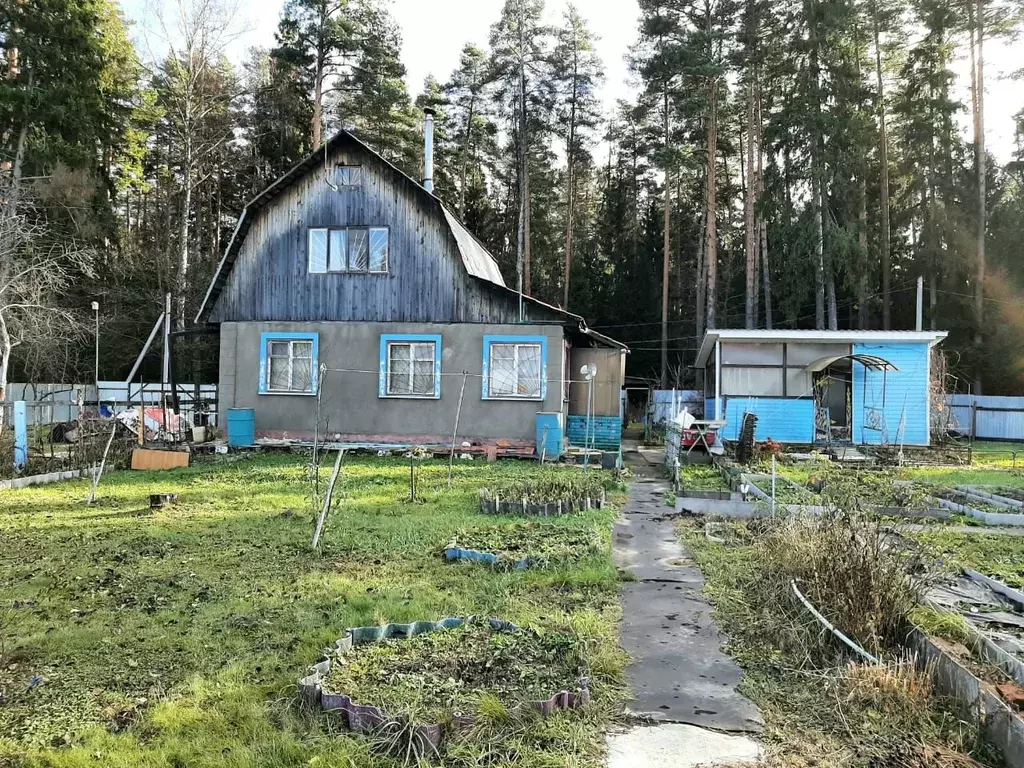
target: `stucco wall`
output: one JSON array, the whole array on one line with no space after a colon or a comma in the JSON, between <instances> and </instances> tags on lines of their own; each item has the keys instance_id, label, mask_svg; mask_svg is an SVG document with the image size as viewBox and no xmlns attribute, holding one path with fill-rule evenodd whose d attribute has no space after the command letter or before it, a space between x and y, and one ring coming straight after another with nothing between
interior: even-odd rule
<instances>
[{"instance_id":1,"label":"stucco wall","mask_svg":"<svg viewBox=\"0 0 1024 768\"><path fill-rule=\"evenodd\" d=\"M540 411L563 412L563 328L552 325L518 325L330 322L226 322L221 325L219 408L254 408L257 435L301 438L312 435L318 398L308 395L258 394L261 336L263 332L314 332L319 334L319 362L332 369L344 369L348 372L330 371L326 376L321 393L321 433L329 435L451 439L464 371L469 371L460 419L459 438L535 440L535 414ZM484 400L482 375L484 335L547 336L547 384L545 401ZM379 398L379 374L380 338L382 334L440 334L442 338L441 399Z\"/></svg>"}]
</instances>

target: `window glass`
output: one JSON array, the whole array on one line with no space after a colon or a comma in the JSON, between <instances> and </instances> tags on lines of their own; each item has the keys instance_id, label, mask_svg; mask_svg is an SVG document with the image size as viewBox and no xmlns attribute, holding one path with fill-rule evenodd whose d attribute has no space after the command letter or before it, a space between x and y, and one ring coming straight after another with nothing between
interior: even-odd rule
<instances>
[{"instance_id":1,"label":"window glass","mask_svg":"<svg viewBox=\"0 0 1024 768\"><path fill-rule=\"evenodd\" d=\"M721 345L723 364L762 365L783 365L783 343L753 343L727 342L723 341Z\"/></svg>"},{"instance_id":2,"label":"window glass","mask_svg":"<svg viewBox=\"0 0 1024 768\"><path fill-rule=\"evenodd\" d=\"M435 367L435 358L436 348L434 342L390 342L388 348L387 395L433 396L436 390Z\"/></svg>"},{"instance_id":3,"label":"window glass","mask_svg":"<svg viewBox=\"0 0 1024 768\"><path fill-rule=\"evenodd\" d=\"M353 228L348 230L348 270L354 271L364 272L368 270L368 230Z\"/></svg>"},{"instance_id":4,"label":"window glass","mask_svg":"<svg viewBox=\"0 0 1024 768\"><path fill-rule=\"evenodd\" d=\"M338 186L354 186L359 184L361 166L341 165L337 167Z\"/></svg>"},{"instance_id":5,"label":"window glass","mask_svg":"<svg viewBox=\"0 0 1024 768\"><path fill-rule=\"evenodd\" d=\"M326 229L318 228L309 230L308 245L308 270L312 273L322 273L327 271L328 239Z\"/></svg>"},{"instance_id":6,"label":"window glass","mask_svg":"<svg viewBox=\"0 0 1024 768\"><path fill-rule=\"evenodd\" d=\"M850 354L850 344L802 343L789 342L787 346L787 365L804 367L823 358L846 355Z\"/></svg>"},{"instance_id":7,"label":"window glass","mask_svg":"<svg viewBox=\"0 0 1024 768\"><path fill-rule=\"evenodd\" d=\"M347 231L344 229L332 229L330 235L329 271L342 271L346 270L346 239Z\"/></svg>"},{"instance_id":8,"label":"window glass","mask_svg":"<svg viewBox=\"0 0 1024 768\"><path fill-rule=\"evenodd\" d=\"M388 238L389 230L385 228L373 227L369 229L369 271L374 272L387 272L388 266Z\"/></svg>"},{"instance_id":9,"label":"window glass","mask_svg":"<svg viewBox=\"0 0 1024 768\"><path fill-rule=\"evenodd\" d=\"M517 384L517 394L526 397L536 397L540 396L541 350L539 345L530 344L516 346L519 353Z\"/></svg>"},{"instance_id":10,"label":"window glass","mask_svg":"<svg viewBox=\"0 0 1024 768\"><path fill-rule=\"evenodd\" d=\"M541 384L542 354L541 345L530 343L512 343L492 342L489 351L489 373L488 392L492 396L535 398L541 395Z\"/></svg>"},{"instance_id":11,"label":"window glass","mask_svg":"<svg viewBox=\"0 0 1024 768\"><path fill-rule=\"evenodd\" d=\"M786 368L786 393L788 397L804 397L809 396L813 393L812 374L806 371L802 368L790 368Z\"/></svg>"},{"instance_id":12,"label":"window glass","mask_svg":"<svg viewBox=\"0 0 1024 768\"><path fill-rule=\"evenodd\" d=\"M783 396L783 369L730 367L722 367L721 372L721 395L738 396Z\"/></svg>"},{"instance_id":13,"label":"window glass","mask_svg":"<svg viewBox=\"0 0 1024 768\"><path fill-rule=\"evenodd\" d=\"M307 339L291 340L272 340L267 341L267 373L266 390L276 392L312 392L314 379L313 342Z\"/></svg>"}]
</instances>

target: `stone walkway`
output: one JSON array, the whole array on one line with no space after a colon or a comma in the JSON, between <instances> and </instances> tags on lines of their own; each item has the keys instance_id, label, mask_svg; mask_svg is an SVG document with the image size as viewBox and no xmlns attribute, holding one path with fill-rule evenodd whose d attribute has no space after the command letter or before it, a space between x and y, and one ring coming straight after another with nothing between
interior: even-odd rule
<instances>
[{"instance_id":1,"label":"stone walkway","mask_svg":"<svg viewBox=\"0 0 1024 768\"><path fill-rule=\"evenodd\" d=\"M617 566L633 574L638 580L624 583L620 597L623 609L621 643L632 659L626 674L633 697L627 705L631 713L653 721L656 727L640 726L608 736L609 768L679 768L757 760L761 748L748 736L760 733L763 724L758 709L736 689L743 673L733 660L721 650L722 640L713 618L713 608L702 594L703 576L679 543L664 497L668 484L641 477L634 482L614 534L614 550ZM641 459L639 472L646 474Z\"/></svg>"}]
</instances>

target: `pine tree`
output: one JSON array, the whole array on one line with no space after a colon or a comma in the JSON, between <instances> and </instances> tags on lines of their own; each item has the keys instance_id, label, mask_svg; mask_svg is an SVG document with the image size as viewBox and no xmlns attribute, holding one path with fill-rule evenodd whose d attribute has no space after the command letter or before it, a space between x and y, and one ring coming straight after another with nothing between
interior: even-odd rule
<instances>
[{"instance_id":1,"label":"pine tree","mask_svg":"<svg viewBox=\"0 0 1024 768\"><path fill-rule=\"evenodd\" d=\"M530 295L532 286L532 251L531 216L534 209L531 198L531 165L541 148L542 139L550 132L550 113L552 106L552 85L548 70L550 31L541 22L543 11L543 0L506 0L499 20L491 29L491 69L496 86L496 94L508 127L516 157L517 203L516 267L520 291Z\"/></svg>"},{"instance_id":2,"label":"pine tree","mask_svg":"<svg viewBox=\"0 0 1024 768\"><path fill-rule=\"evenodd\" d=\"M585 21L574 6L570 4L565 13L562 27L556 32L556 43L552 57L552 77L556 84L555 126L565 144L566 159L564 264L563 275L563 306L569 308L570 284L574 232L577 223L575 212L581 167L589 161L588 147L592 132L600 121L600 110L596 90L603 77L602 65L594 49L594 41Z\"/></svg>"}]
</instances>

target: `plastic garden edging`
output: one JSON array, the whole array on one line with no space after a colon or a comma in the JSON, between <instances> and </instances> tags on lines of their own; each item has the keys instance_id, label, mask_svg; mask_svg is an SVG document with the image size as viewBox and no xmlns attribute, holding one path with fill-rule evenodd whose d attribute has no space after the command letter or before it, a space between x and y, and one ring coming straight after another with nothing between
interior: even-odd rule
<instances>
[{"instance_id":1,"label":"plastic garden edging","mask_svg":"<svg viewBox=\"0 0 1024 768\"><path fill-rule=\"evenodd\" d=\"M309 706L328 712L341 712L346 728L357 733L371 732L391 725L402 726L407 723L404 719L390 715L381 707L359 704L347 695L324 692L322 684L332 668L331 655L345 653L357 645L389 639L409 639L421 633L453 629L477 621L475 616L462 618L450 617L435 621L419 621L407 624L389 624L378 626L350 628L324 654L324 658L309 668L308 674L298 681L300 699ZM589 678L581 677L580 688L574 691L561 690L545 700L524 702L525 706L533 708L545 716L561 709L576 709L590 702ZM442 723L426 724L409 724L421 752L439 752L445 737L445 729ZM518 632L522 629L509 621L491 617L487 621L492 630ZM454 713L453 722L456 729L467 729L476 722L477 716Z\"/></svg>"}]
</instances>

